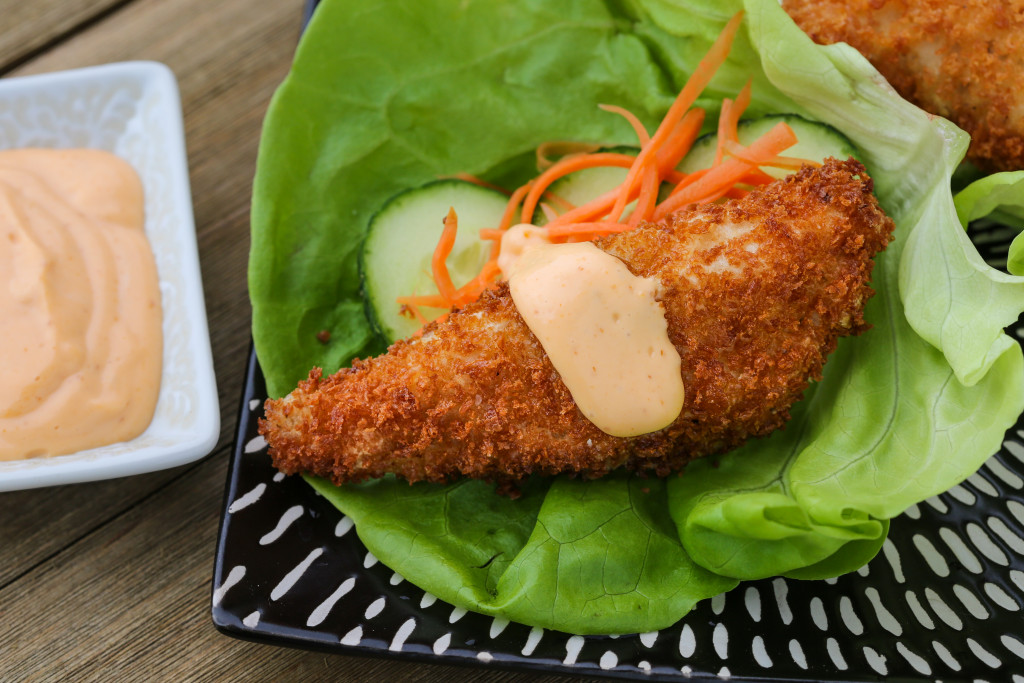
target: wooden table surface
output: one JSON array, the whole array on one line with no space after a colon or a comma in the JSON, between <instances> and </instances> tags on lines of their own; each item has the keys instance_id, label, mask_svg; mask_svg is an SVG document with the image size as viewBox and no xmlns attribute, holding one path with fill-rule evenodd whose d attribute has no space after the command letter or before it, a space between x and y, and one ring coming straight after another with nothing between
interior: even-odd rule
<instances>
[{"instance_id":1,"label":"wooden table surface","mask_svg":"<svg viewBox=\"0 0 1024 683\"><path fill-rule=\"evenodd\" d=\"M261 124L270 96L287 72L301 28L304 1L236 0L0 0L0 76L18 76L133 59L157 60L168 65L176 75L182 95L194 207L221 411L221 436L213 453L197 463L161 472L101 482L0 494L0 681L97 680L281 680L374 681L380 680L561 681L564 677L399 662L316 653L253 644L229 638L215 630L210 613L215 540L249 341L250 310L245 277L248 249L250 191Z\"/></svg>"}]
</instances>

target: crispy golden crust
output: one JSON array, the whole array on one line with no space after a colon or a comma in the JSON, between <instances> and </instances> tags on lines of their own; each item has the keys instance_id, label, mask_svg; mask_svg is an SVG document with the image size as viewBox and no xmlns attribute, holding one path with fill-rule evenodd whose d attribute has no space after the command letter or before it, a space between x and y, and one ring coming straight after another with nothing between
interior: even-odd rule
<instances>
[{"instance_id":1,"label":"crispy golden crust","mask_svg":"<svg viewBox=\"0 0 1024 683\"><path fill-rule=\"evenodd\" d=\"M969 158L982 168L995 171L1024 169L1024 106L1017 81L1024 68L1024 2L980 0L914 0L783 0L784 9L814 41L824 44L846 42L861 52L889 81L901 95L926 110L949 119L972 135Z\"/></svg>"},{"instance_id":2,"label":"crispy golden crust","mask_svg":"<svg viewBox=\"0 0 1024 683\"><path fill-rule=\"evenodd\" d=\"M621 258L634 274L660 279L670 338L681 355L687 402L677 421L659 432L632 438L610 437L582 416L540 345L517 312L505 284L438 324L431 324L420 339L396 342L384 356L361 361L325 379L318 368L289 397L266 402L266 419L259 424L276 466L286 473L311 472L340 483L395 473L409 480L445 481L457 476L514 482L531 473L578 472L594 478L622 466L664 475L694 458L734 448L751 436L762 436L782 426L810 378L817 378L838 337L864 330L862 314L874 255L890 241L893 225L871 194L872 185L860 163L831 160L819 170L808 169L733 203L689 207L664 222L600 240L597 246Z\"/></svg>"}]
</instances>

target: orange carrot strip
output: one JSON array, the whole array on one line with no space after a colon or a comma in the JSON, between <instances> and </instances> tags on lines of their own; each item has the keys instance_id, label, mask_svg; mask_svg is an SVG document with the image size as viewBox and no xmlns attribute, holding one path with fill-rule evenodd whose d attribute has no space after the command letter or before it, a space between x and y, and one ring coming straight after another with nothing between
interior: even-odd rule
<instances>
[{"instance_id":1,"label":"orange carrot strip","mask_svg":"<svg viewBox=\"0 0 1024 683\"><path fill-rule=\"evenodd\" d=\"M758 168L750 167L749 171L738 179L735 183L745 183L752 186L767 184L773 182L775 178L765 173ZM671 191L669 196L676 194L706 175L711 169L709 168L696 171L688 175L678 174L681 178L675 180L676 184Z\"/></svg>"},{"instance_id":2,"label":"orange carrot strip","mask_svg":"<svg viewBox=\"0 0 1024 683\"><path fill-rule=\"evenodd\" d=\"M696 200L696 203L712 203L728 195L732 188L733 187L723 186Z\"/></svg>"},{"instance_id":3,"label":"orange carrot strip","mask_svg":"<svg viewBox=\"0 0 1024 683\"><path fill-rule=\"evenodd\" d=\"M451 206L444 222L444 227L440 238L434 252L431 264L433 277L441 297L450 302L454 299L456 291L447 269L446 260L454 245L457 232L457 216L453 208Z\"/></svg>"},{"instance_id":4,"label":"orange carrot strip","mask_svg":"<svg viewBox=\"0 0 1024 683\"><path fill-rule=\"evenodd\" d=\"M769 160L762 163L763 166L767 166L792 170L798 170L805 165L815 168L821 167L823 163L813 160L795 157L781 156L776 156Z\"/></svg>"},{"instance_id":5,"label":"orange carrot strip","mask_svg":"<svg viewBox=\"0 0 1024 683\"><path fill-rule=\"evenodd\" d=\"M715 160L713 165L717 166L721 162L729 142L738 143L738 123L742 114L750 104L751 96L751 86L752 82L749 78L734 101L728 100L723 101L723 105L719 120Z\"/></svg>"},{"instance_id":6,"label":"orange carrot strip","mask_svg":"<svg viewBox=\"0 0 1024 683\"><path fill-rule=\"evenodd\" d=\"M601 218L610 210L619 194L621 189L617 188L599 196L591 201L565 213L547 225L547 227L572 224L577 221L586 221Z\"/></svg>"},{"instance_id":7,"label":"orange carrot strip","mask_svg":"<svg viewBox=\"0 0 1024 683\"><path fill-rule=\"evenodd\" d=\"M560 161L540 175L536 180L523 201L521 215L521 223L527 223L531 221L538 202L551 183L558 179L575 171L602 166L610 166L628 168L634 163L634 157L625 154L611 153L606 152L568 157Z\"/></svg>"},{"instance_id":8,"label":"orange carrot strip","mask_svg":"<svg viewBox=\"0 0 1024 683\"><path fill-rule=\"evenodd\" d=\"M681 180L676 185L670 192L669 196L675 195L696 182L708 174L711 169L701 169L687 175Z\"/></svg>"},{"instance_id":9,"label":"orange carrot strip","mask_svg":"<svg viewBox=\"0 0 1024 683\"><path fill-rule=\"evenodd\" d=\"M689 175L675 170L671 170L663 174L662 180L670 184L675 185L683 181Z\"/></svg>"},{"instance_id":10,"label":"orange carrot strip","mask_svg":"<svg viewBox=\"0 0 1024 683\"><path fill-rule=\"evenodd\" d=\"M458 290L458 294L455 301L455 305L464 305L473 301L479 297L480 293L490 285L497 277L501 272L496 263L488 261L483 267L478 275L472 280Z\"/></svg>"},{"instance_id":11,"label":"orange carrot strip","mask_svg":"<svg viewBox=\"0 0 1024 683\"><path fill-rule=\"evenodd\" d=\"M396 302L402 305L413 307L421 306L435 308L449 308L449 302L439 295L418 295L416 296L404 296L396 298Z\"/></svg>"},{"instance_id":12,"label":"orange carrot strip","mask_svg":"<svg viewBox=\"0 0 1024 683\"><path fill-rule=\"evenodd\" d=\"M627 223L631 227L637 226L641 220L649 220L657 204L660 182L658 170L654 164L649 164L644 173L636 205Z\"/></svg>"},{"instance_id":13,"label":"orange carrot strip","mask_svg":"<svg viewBox=\"0 0 1024 683\"><path fill-rule=\"evenodd\" d=\"M605 111L623 116L630 124L636 133L641 146L647 144L650 139L650 135L638 118L630 111L622 107L615 105L599 104L598 107Z\"/></svg>"},{"instance_id":14,"label":"orange carrot strip","mask_svg":"<svg viewBox=\"0 0 1024 683\"><path fill-rule=\"evenodd\" d=\"M631 226L619 223L601 222L578 222L574 224L554 226L555 227L546 226L548 237L553 240L581 234L591 235L595 237L627 231L631 229Z\"/></svg>"},{"instance_id":15,"label":"orange carrot strip","mask_svg":"<svg viewBox=\"0 0 1024 683\"><path fill-rule=\"evenodd\" d=\"M726 141L725 149L731 156L749 163L756 163L760 166L769 166L789 169L798 170L804 165L809 165L815 167L821 166L820 162L792 157L775 156L766 158L754 159L750 154L748 148L731 141Z\"/></svg>"},{"instance_id":16,"label":"orange carrot strip","mask_svg":"<svg viewBox=\"0 0 1024 683\"><path fill-rule=\"evenodd\" d=\"M643 147L621 187L621 193L611 211L611 220L618 220L629 200L629 196L637 184L641 170L648 157L658 149L708 84L721 65L725 62L733 40L739 28L743 15L742 10L731 18L692 74L669 109L649 143Z\"/></svg>"},{"instance_id":17,"label":"orange carrot strip","mask_svg":"<svg viewBox=\"0 0 1024 683\"><path fill-rule=\"evenodd\" d=\"M659 172L663 177L674 173L674 169L691 149L693 143L699 135L705 116L705 110L698 108L690 110L676 126L668 140L656 153L657 164Z\"/></svg>"},{"instance_id":18,"label":"orange carrot strip","mask_svg":"<svg viewBox=\"0 0 1024 683\"><path fill-rule=\"evenodd\" d=\"M422 324L420 325L425 325L429 322L416 305L412 304L403 304L404 308L413 314L413 316Z\"/></svg>"},{"instance_id":19,"label":"orange carrot strip","mask_svg":"<svg viewBox=\"0 0 1024 683\"><path fill-rule=\"evenodd\" d=\"M669 214L690 203L705 201L710 197L727 190L736 182L748 174L753 166L750 162L730 157L718 166L710 169L700 178L680 191L672 194L657 207L653 216L653 220L660 220ZM796 143L796 137L791 128L785 123L779 123L764 135L747 148L750 158L759 160L772 157Z\"/></svg>"},{"instance_id":20,"label":"orange carrot strip","mask_svg":"<svg viewBox=\"0 0 1024 683\"><path fill-rule=\"evenodd\" d=\"M501 220L497 230L504 231L510 228L523 197L527 194L534 181L530 181L518 188L513 192L507 204ZM496 240L492 245L491 253L489 259L496 260L500 251L500 240Z\"/></svg>"},{"instance_id":21,"label":"orange carrot strip","mask_svg":"<svg viewBox=\"0 0 1024 683\"><path fill-rule=\"evenodd\" d=\"M714 159L712 163L712 167L719 165L722 161L725 154L725 144L729 138L729 129L730 115L733 103L731 99L723 99L718 122L716 148Z\"/></svg>"},{"instance_id":22,"label":"orange carrot strip","mask_svg":"<svg viewBox=\"0 0 1024 683\"><path fill-rule=\"evenodd\" d=\"M740 118L750 104L751 96L751 85L752 81L749 78L747 82L738 94L736 99L732 104L730 110L725 118L724 135L720 135L720 139L729 140L734 142L738 142L738 125Z\"/></svg>"},{"instance_id":23,"label":"orange carrot strip","mask_svg":"<svg viewBox=\"0 0 1024 683\"><path fill-rule=\"evenodd\" d=\"M760 185L769 184L777 179L758 168L751 168L748 173L737 181L753 185Z\"/></svg>"},{"instance_id":24,"label":"orange carrot strip","mask_svg":"<svg viewBox=\"0 0 1024 683\"><path fill-rule=\"evenodd\" d=\"M511 225L519 205L531 188L535 181L532 180L524 185L516 189L511 196L499 225L499 230L507 230Z\"/></svg>"},{"instance_id":25,"label":"orange carrot strip","mask_svg":"<svg viewBox=\"0 0 1024 683\"><path fill-rule=\"evenodd\" d=\"M735 101L731 109L728 132L729 134L729 139L738 142L738 124L741 116L750 104L752 93L752 79L748 80L737 96Z\"/></svg>"},{"instance_id":26,"label":"orange carrot strip","mask_svg":"<svg viewBox=\"0 0 1024 683\"><path fill-rule=\"evenodd\" d=\"M552 143L538 146L538 166L544 169L540 176L512 192L499 228L480 230L480 238L494 241L489 258L474 279L455 290L446 264L457 235L457 217L451 208L432 260L432 269L439 296L405 297L398 300L422 320L417 306L459 307L475 299L501 275L496 262L502 237L518 213L522 222L530 222L539 204L548 216L547 236L554 241L582 241L630 230L643 220L659 219L687 203L713 201L724 196L743 197L750 191L745 188L772 181L758 166L795 164L802 161L778 155L796 141L791 128L781 123L747 148L738 144L738 119L751 100L749 80L735 101L725 100L718 123L719 140L714 167L686 175L675 170L675 166L688 153L703 124L705 111L690 108L725 60L742 20L742 11L731 18L678 95L652 137L636 116L626 109L613 105L600 105L603 110L623 116L635 130L642 148L636 157L611 153L589 153L567 156L552 164L545 153L561 148L566 154L580 149L571 143ZM575 171L602 166L628 168L626 180L617 188L578 207L547 191L553 181ZM677 184L668 199L658 205L658 190L663 179ZM626 206L635 199L637 204L627 222L619 222ZM541 199L547 199L567 210L562 216L556 216L552 207ZM473 176L459 174L464 179L485 186L491 185Z\"/></svg>"}]
</instances>

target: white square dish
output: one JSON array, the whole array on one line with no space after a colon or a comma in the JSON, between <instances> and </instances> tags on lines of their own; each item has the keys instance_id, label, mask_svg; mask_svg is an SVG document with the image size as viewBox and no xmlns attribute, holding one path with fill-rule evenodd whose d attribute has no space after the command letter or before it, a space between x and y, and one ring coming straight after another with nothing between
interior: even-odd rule
<instances>
[{"instance_id":1,"label":"white square dish","mask_svg":"<svg viewBox=\"0 0 1024 683\"><path fill-rule=\"evenodd\" d=\"M54 148L92 148L110 151L130 163L140 175L145 195L145 230L157 262L163 311L163 366L160 393L152 422L141 435L130 441L60 456L0 462L0 491L5 491L112 478L148 472L184 464L209 454L219 437L219 409L197 249L179 93L174 76L167 66L153 62L125 62L40 75L0 80L0 149L31 147Z\"/></svg>"}]
</instances>

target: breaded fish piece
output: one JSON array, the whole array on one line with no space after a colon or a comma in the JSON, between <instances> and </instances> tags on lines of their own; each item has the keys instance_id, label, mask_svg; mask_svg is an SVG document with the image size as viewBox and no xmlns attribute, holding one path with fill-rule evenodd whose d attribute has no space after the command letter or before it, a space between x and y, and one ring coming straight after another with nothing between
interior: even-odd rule
<instances>
[{"instance_id":1,"label":"breaded fish piece","mask_svg":"<svg viewBox=\"0 0 1024 683\"><path fill-rule=\"evenodd\" d=\"M983 169L995 171L1024 169L1024 97L1017 82L1024 71L1024 5L1021 1L991 0L820 0L782 0L783 8L815 42L826 44L846 42L862 53L886 78L901 95L926 111L949 119L968 132L972 137L968 157Z\"/></svg>"},{"instance_id":2,"label":"breaded fish piece","mask_svg":"<svg viewBox=\"0 0 1024 683\"><path fill-rule=\"evenodd\" d=\"M426 329L421 337L395 343L384 356L360 361L325 379L318 368L288 396L266 402L266 418L260 424L275 465L286 473L309 472L342 484L394 473L408 480L440 482L461 476L513 483L532 473L576 472L595 478L621 466L666 475L692 459L732 449L751 437L766 435L786 423L790 407L821 369L839 336L859 333L867 327L862 317L874 255L889 243L894 225L878 205L863 166L851 159L801 171L730 204L690 206L666 220L598 240L596 246L620 258L635 275L659 279L670 339L681 356L686 395L683 411L671 425L655 433L627 438L610 436L593 425L578 409L541 346L517 312L506 283Z\"/></svg>"}]
</instances>

